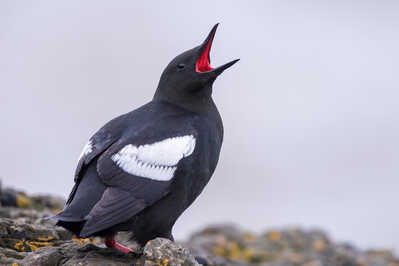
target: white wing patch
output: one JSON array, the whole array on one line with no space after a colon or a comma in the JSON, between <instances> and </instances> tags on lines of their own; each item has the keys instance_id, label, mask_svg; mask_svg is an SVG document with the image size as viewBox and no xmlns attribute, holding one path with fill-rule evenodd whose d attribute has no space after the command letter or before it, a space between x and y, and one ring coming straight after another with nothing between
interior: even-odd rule
<instances>
[{"instance_id":1,"label":"white wing patch","mask_svg":"<svg viewBox=\"0 0 399 266\"><path fill-rule=\"evenodd\" d=\"M183 158L192 154L195 148L196 140L193 135L187 135L185 136L169 138L155 143L137 146L129 144L124 147L110 158L122 169L126 172L133 175L144 177L160 181L167 181L173 178L178 162Z\"/></svg>"},{"instance_id":2,"label":"white wing patch","mask_svg":"<svg viewBox=\"0 0 399 266\"><path fill-rule=\"evenodd\" d=\"M79 157L79 160L83 157L92 152L93 149L92 142L90 139L84 147Z\"/></svg>"}]
</instances>

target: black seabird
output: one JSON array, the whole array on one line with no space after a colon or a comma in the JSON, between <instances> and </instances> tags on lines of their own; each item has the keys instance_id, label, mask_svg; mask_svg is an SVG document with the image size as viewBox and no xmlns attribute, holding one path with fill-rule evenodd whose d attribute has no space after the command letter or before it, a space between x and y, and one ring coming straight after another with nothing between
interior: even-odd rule
<instances>
[{"instance_id":1,"label":"black seabird","mask_svg":"<svg viewBox=\"0 0 399 266\"><path fill-rule=\"evenodd\" d=\"M99 236L105 237L106 246L116 248L126 253L132 251L113 240L118 231L128 231L132 233L132 238L143 246L148 241L157 237L162 237L173 240L172 228L177 219L190 204L196 199L210 179L217 165L223 138L223 127L221 118L212 97L212 85L218 75L238 61L238 59L216 68L211 68L209 54L218 24L215 25L204 42L200 45L179 55L171 61L162 74L156 91L152 101L133 111L111 120L89 139L81 154L75 174L75 184L62 212L51 218L58 220L57 224L71 231L80 237Z\"/></svg>"}]
</instances>

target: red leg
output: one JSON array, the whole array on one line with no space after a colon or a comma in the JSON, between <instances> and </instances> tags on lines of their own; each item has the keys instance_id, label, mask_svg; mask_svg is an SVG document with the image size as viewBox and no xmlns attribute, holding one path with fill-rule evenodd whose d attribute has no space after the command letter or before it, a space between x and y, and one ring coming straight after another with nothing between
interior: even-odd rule
<instances>
[{"instance_id":1,"label":"red leg","mask_svg":"<svg viewBox=\"0 0 399 266\"><path fill-rule=\"evenodd\" d=\"M116 242L114 238L112 237L110 238L105 238L104 241L105 245L110 248L115 248L121 251L126 254L130 252L134 252L131 249L124 246Z\"/></svg>"}]
</instances>

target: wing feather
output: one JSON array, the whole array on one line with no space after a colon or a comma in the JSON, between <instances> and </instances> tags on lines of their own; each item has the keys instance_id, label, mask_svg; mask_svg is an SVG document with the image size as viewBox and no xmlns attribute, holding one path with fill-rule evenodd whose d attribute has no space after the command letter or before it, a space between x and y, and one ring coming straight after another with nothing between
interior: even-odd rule
<instances>
[{"instance_id":1,"label":"wing feather","mask_svg":"<svg viewBox=\"0 0 399 266\"><path fill-rule=\"evenodd\" d=\"M77 181L84 173L84 167L96 158L96 170L99 178L106 188L101 198L94 206L85 218L86 222L79 236L84 237L124 222L169 194L175 172L185 171L178 168L192 169L186 166L182 167L181 163L194 152L196 139L198 135L191 122L176 118L170 119L155 120L149 124L134 128L124 129L122 134L109 135L106 130L99 132L90 139L89 153L84 151L76 172Z\"/></svg>"},{"instance_id":2,"label":"wing feather","mask_svg":"<svg viewBox=\"0 0 399 266\"><path fill-rule=\"evenodd\" d=\"M146 207L145 200L136 198L130 192L114 187L108 187L99 202L95 205L91 211L85 218L86 222L80 234L81 237L86 237L96 232L98 232L108 228L116 224L124 222L142 210Z\"/></svg>"}]
</instances>

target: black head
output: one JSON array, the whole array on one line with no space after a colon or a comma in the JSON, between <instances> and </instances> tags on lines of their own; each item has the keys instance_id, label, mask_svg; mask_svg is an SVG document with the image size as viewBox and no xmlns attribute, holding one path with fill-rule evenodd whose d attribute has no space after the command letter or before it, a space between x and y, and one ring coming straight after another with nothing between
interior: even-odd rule
<instances>
[{"instance_id":1,"label":"black head","mask_svg":"<svg viewBox=\"0 0 399 266\"><path fill-rule=\"evenodd\" d=\"M206 98L210 98L212 93L212 85L216 78L226 69L236 63L239 59L234 60L219 67L213 69L210 65L210 52L212 44L218 25L217 23L212 29L208 36L202 44L194 48L184 52L173 59L168 65L162 73L154 99L165 100L171 102L184 102L202 101Z\"/></svg>"}]
</instances>

